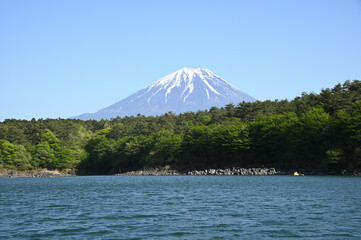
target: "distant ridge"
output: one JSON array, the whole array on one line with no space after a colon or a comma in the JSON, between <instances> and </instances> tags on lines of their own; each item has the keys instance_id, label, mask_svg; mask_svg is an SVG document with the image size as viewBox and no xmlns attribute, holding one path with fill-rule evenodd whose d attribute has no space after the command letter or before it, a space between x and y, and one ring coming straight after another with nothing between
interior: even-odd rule
<instances>
[{"instance_id":1,"label":"distant ridge","mask_svg":"<svg viewBox=\"0 0 361 240\"><path fill-rule=\"evenodd\" d=\"M257 100L233 86L209 70L198 68L183 68L156 81L147 87L112 105L96 112L92 114L88 113L71 118L86 120L93 119L97 120L114 118L118 116L122 117L140 114L148 116L153 115L160 115L170 111L178 114L183 112L203 110L213 107L223 107L229 103L237 104L243 101L250 102Z\"/></svg>"}]
</instances>

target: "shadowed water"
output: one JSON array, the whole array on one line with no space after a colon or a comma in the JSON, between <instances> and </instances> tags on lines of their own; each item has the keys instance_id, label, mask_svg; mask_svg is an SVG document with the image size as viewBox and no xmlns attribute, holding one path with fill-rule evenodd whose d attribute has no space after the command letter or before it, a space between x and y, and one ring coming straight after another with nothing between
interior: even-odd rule
<instances>
[{"instance_id":1,"label":"shadowed water","mask_svg":"<svg viewBox=\"0 0 361 240\"><path fill-rule=\"evenodd\" d=\"M303 177L285 176L116 176L91 176L86 177L0 179L0 239L154 239L281 239L361 239L361 177L326 177L307 176Z\"/></svg>"}]
</instances>

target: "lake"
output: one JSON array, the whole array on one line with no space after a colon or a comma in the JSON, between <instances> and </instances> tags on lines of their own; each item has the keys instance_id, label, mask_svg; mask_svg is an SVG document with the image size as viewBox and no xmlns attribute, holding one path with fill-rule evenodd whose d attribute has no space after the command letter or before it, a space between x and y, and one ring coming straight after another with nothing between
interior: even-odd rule
<instances>
[{"instance_id":1,"label":"lake","mask_svg":"<svg viewBox=\"0 0 361 240\"><path fill-rule=\"evenodd\" d=\"M88 176L82 177L31 178L0 179L0 239L281 239L361 239L361 177L327 176L172 176Z\"/></svg>"}]
</instances>

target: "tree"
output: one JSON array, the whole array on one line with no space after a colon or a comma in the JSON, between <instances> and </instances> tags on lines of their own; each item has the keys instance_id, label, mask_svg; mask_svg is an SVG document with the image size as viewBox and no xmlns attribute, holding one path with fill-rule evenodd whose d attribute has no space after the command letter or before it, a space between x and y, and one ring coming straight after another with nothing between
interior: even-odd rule
<instances>
[{"instance_id":1,"label":"tree","mask_svg":"<svg viewBox=\"0 0 361 240\"><path fill-rule=\"evenodd\" d=\"M34 155L33 164L37 167L45 168L54 169L62 165L61 160L58 155L61 151L59 144L60 143L59 139L55 136L53 132L48 129L46 129L40 134L39 139L39 143L36 145Z\"/></svg>"},{"instance_id":2,"label":"tree","mask_svg":"<svg viewBox=\"0 0 361 240\"><path fill-rule=\"evenodd\" d=\"M22 170L31 169L30 160L30 155L22 145L15 145L5 140L0 140L0 168L8 168Z\"/></svg>"}]
</instances>

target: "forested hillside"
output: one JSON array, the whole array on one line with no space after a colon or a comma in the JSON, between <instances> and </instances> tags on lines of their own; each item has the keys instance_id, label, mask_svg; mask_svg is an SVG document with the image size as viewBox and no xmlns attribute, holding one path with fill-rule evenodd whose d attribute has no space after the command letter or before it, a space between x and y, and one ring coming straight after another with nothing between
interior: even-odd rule
<instances>
[{"instance_id":1,"label":"forested hillside","mask_svg":"<svg viewBox=\"0 0 361 240\"><path fill-rule=\"evenodd\" d=\"M361 82L356 80L339 84L331 89L324 89L318 94L304 94L290 101L282 100L245 103L218 108L214 107L206 111L190 112L178 115L171 113L155 117L136 116L97 121L93 120L86 121L70 119L43 119L27 121L10 119L0 122L0 168L22 170L46 168L51 169L76 169L87 173L108 174L123 171L169 166L174 169L189 169L222 168L235 166L242 167L256 167L261 166L288 169L294 168L337 169L341 168L352 169L361 167Z\"/></svg>"}]
</instances>

